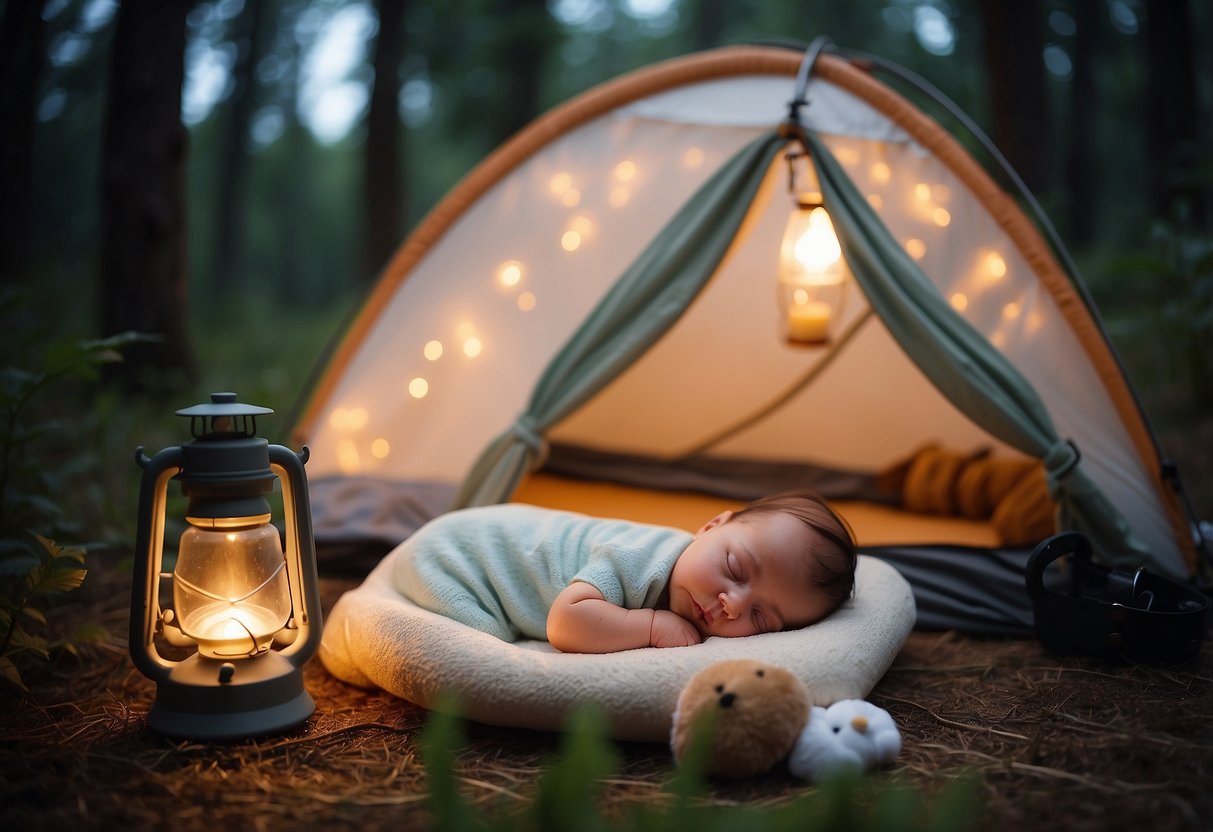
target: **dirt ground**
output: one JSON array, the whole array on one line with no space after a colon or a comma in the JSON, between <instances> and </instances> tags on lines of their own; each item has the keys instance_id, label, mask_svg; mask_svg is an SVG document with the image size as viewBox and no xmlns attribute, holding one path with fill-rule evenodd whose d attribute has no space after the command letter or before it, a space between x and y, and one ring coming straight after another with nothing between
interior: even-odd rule
<instances>
[{"instance_id":1,"label":"dirt ground","mask_svg":"<svg viewBox=\"0 0 1213 832\"><path fill-rule=\"evenodd\" d=\"M317 704L315 716L285 735L224 745L165 740L145 726L154 689L132 666L125 643L130 572L99 566L82 601L59 612L67 616L88 615L106 624L115 635L102 649L29 675L32 695L0 694L0 828L7 829L205 829L428 829L425 774L418 757L418 733L427 712L382 692L356 689L332 678L315 659L306 668L306 683ZM1034 641L987 641L946 633L915 632L869 698L892 713L904 735L903 751L893 767L866 776L908 784L928 794L962 775L975 778L981 809L972 826L1049 830L1205 830L1213 828L1213 654L1207 639L1198 659L1179 667L1115 666L1094 660L1053 657ZM555 735L471 725L455 759L461 787L476 804L505 808L530 799L536 782L559 743ZM665 746L623 743L621 770L605 784L604 799L616 809L638 803L662 804L673 768ZM708 799L720 805L780 806L813 789L778 769L763 778L713 785ZM327 607L352 582L325 578L323 592Z\"/></svg>"}]
</instances>

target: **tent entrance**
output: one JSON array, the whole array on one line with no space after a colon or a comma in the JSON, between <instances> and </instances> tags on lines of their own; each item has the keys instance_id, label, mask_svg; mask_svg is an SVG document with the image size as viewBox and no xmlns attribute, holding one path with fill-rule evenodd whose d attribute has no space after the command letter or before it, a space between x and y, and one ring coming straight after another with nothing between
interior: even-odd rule
<instances>
[{"instance_id":1,"label":"tent entrance","mask_svg":"<svg viewBox=\"0 0 1213 832\"><path fill-rule=\"evenodd\" d=\"M850 269L872 308L917 366L972 421L1020 451L1044 462L1050 495L1058 504L1061 527L1086 532L1106 563L1139 565L1149 554L1099 488L1080 467L1080 451L1071 440L1063 440L1029 382L981 334L956 313L890 232L823 142L803 125L784 125L788 129L761 135L729 160L673 218L626 271L543 372L523 414L480 455L456 497L456 507L502 502L513 494L525 473L537 467L544 453L544 436L552 426L586 402L660 339L700 293L727 254L774 159L792 134L809 153Z\"/></svg>"}]
</instances>

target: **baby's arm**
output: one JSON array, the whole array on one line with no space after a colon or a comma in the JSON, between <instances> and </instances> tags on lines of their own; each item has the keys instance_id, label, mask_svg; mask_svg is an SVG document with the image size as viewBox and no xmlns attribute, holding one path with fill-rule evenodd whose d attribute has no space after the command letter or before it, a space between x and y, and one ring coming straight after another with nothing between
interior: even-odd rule
<instances>
[{"instance_id":1,"label":"baby's arm","mask_svg":"<svg viewBox=\"0 0 1213 832\"><path fill-rule=\"evenodd\" d=\"M652 646L657 647L683 646L700 643L700 636L692 624L671 611L646 609L629 610L606 601L601 592L591 584L575 580L558 595L548 613L547 634L549 642L562 652L605 653Z\"/></svg>"}]
</instances>

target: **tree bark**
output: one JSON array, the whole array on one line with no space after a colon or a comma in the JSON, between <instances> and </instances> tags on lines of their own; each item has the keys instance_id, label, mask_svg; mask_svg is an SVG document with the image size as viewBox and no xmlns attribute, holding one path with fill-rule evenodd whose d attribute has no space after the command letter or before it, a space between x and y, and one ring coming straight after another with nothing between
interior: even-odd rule
<instances>
[{"instance_id":1,"label":"tree bark","mask_svg":"<svg viewBox=\"0 0 1213 832\"><path fill-rule=\"evenodd\" d=\"M290 299L305 305L322 303L336 295L338 287L332 279L319 285L306 278L309 274L302 237L307 223L305 217L310 198L309 179L296 173L307 170L311 155L311 142L306 129L299 121L297 105L301 95L302 59L305 45L292 35L279 48L279 54L285 63L284 77L280 82L282 93L283 132L278 141L283 158L276 172L274 192L276 199L275 221L277 254L274 284L276 297L282 300ZM306 6L303 0L282 3L279 13L280 26L292 26Z\"/></svg>"},{"instance_id":2,"label":"tree bark","mask_svg":"<svg viewBox=\"0 0 1213 832\"><path fill-rule=\"evenodd\" d=\"M402 180L401 161L401 131L398 110L400 83L399 72L404 50L404 28L407 0L377 0L379 23L373 58L374 78L368 115L368 128L364 160L364 182L365 240L363 274L366 280L372 280L385 265L398 244L404 226L406 189Z\"/></svg>"},{"instance_id":3,"label":"tree bark","mask_svg":"<svg viewBox=\"0 0 1213 832\"><path fill-rule=\"evenodd\" d=\"M102 151L101 255L99 305L99 325L103 335L129 330L158 335L164 340L158 345L132 345L117 371L126 384L136 389L153 380L144 375L148 369L181 371L189 381L196 372L188 331L188 296L186 252L185 169L187 134L180 117L188 0L126 0L120 5L113 45ZM154 381L172 383L163 372Z\"/></svg>"},{"instance_id":4,"label":"tree bark","mask_svg":"<svg viewBox=\"0 0 1213 832\"><path fill-rule=\"evenodd\" d=\"M0 285L15 282L21 278L28 264L33 198L33 151L39 81L44 64L44 26L41 14L44 2L18 2L11 0L5 4L0 25L0 77L5 80L0 86L0 169Z\"/></svg>"},{"instance_id":5,"label":"tree bark","mask_svg":"<svg viewBox=\"0 0 1213 832\"><path fill-rule=\"evenodd\" d=\"M504 86L490 108L495 114L491 127L495 145L503 142L541 113L541 86L547 59L559 35L555 22L547 10L547 0L505 0L503 9L498 18L502 37L498 44L498 55L492 65L504 71Z\"/></svg>"},{"instance_id":6,"label":"tree bark","mask_svg":"<svg viewBox=\"0 0 1213 832\"><path fill-rule=\"evenodd\" d=\"M212 284L219 297L247 290L247 276L243 270L243 231L247 214L244 190L249 165L248 140L251 119L255 102L255 68L265 50L267 38L264 22L267 0L249 0L233 22L230 40L236 46L237 56L232 70L233 89L227 103L218 174L216 270Z\"/></svg>"},{"instance_id":7,"label":"tree bark","mask_svg":"<svg viewBox=\"0 0 1213 832\"><path fill-rule=\"evenodd\" d=\"M1086 246L1093 242L1096 225L1097 202L1095 169L1096 155L1096 119L1098 111L1099 90L1094 77L1094 59L1099 50L1101 10L1102 3L1097 0L1072 0L1076 28L1072 64L1070 117L1066 172L1069 198L1069 238L1075 245Z\"/></svg>"},{"instance_id":8,"label":"tree bark","mask_svg":"<svg viewBox=\"0 0 1213 832\"><path fill-rule=\"evenodd\" d=\"M1050 120L1042 57L1044 44L1044 18L1041 0L1023 0L1018 3L1007 3L1000 0L981 0L980 8L994 142L1033 192L1039 193L1049 181Z\"/></svg>"},{"instance_id":9,"label":"tree bark","mask_svg":"<svg viewBox=\"0 0 1213 832\"><path fill-rule=\"evenodd\" d=\"M1147 73L1145 93L1147 171L1150 177L1150 202L1156 217L1174 217L1178 211L1186 213L1203 228L1209 219L1207 195L1200 183L1200 148L1199 98L1197 90L1192 33L1192 17L1187 3L1182 0L1147 0L1144 27Z\"/></svg>"}]
</instances>

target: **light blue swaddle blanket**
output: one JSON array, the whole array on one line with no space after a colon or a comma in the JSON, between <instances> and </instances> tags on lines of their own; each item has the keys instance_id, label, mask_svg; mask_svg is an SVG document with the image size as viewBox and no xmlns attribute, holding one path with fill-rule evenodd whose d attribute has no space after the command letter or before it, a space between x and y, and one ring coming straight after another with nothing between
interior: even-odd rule
<instances>
[{"instance_id":1,"label":"light blue swaddle blanket","mask_svg":"<svg viewBox=\"0 0 1213 832\"><path fill-rule=\"evenodd\" d=\"M545 640L547 612L557 595L573 580L585 581L597 588L608 602L630 609L654 607L667 584L675 561L694 537L683 530L619 520L611 520L518 504L508 504L458 510L441 516L422 527L398 547L393 582L398 592L419 606L510 642L522 637Z\"/></svg>"}]
</instances>

